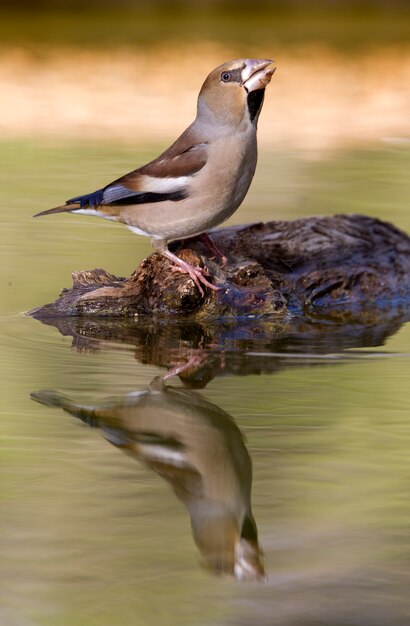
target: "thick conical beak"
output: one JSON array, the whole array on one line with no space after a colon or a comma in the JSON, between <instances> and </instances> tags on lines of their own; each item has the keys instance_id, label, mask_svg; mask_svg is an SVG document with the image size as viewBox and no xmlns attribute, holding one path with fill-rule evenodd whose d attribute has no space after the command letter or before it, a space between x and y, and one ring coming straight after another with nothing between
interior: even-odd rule
<instances>
[{"instance_id":1,"label":"thick conical beak","mask_svg":"<svg viewBox=\"0 0 410 626\"><path fill-rule=\"evenodd\" d=\"M273 74L277 70L275 66L271 66L274 61L267 59L248 59L245 64L241 72L242 82L247 91L249 92L260 89L264 89L269 83Z\"/></svg>"}]
</instances>

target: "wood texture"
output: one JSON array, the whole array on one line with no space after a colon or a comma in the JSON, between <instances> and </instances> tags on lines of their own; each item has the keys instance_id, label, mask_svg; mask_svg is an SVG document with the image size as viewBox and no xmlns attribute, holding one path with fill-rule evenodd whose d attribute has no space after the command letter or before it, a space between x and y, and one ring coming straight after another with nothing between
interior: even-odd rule
<instances>
[{"instance_id":1,"label":"wood texture","mask_svg":"<svg viewBox=\"0 0 410 626\"><path fill-rule=\"evenodd\" d=\"M220 318L268 317L286 325L294 316L310 319L322 318L345 324L358 323L376 323L393 314L406 316L410 300L410 238L391 224L360 215L339 215L331 217L315 217L287 222L272 222L217 229L209 234L229 261L224 268L199 238L173 245L172 250L190 263L207 267L211 281L221 288L217 293L207 290L203 298L187 275L174 272L169 261L156 253L145 259L129 278L119 278L101 269L73 273L72 289L63 289L57 301L32 310L28 314L38 319L66 317L157 317L190 318L198 321Z\"/></svg>"}]
</instances>

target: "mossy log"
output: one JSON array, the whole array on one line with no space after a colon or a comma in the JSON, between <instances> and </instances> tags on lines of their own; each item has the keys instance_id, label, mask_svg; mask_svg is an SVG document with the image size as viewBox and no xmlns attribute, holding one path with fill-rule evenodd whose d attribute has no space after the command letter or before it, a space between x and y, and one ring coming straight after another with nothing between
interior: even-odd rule
<instances>
[{"instance_id":1,"label":"mossy log","mask_svg":"<svg viewBox=\"0 0 410 626\"><path fill-rule=\"evenodd\" d=\"M391 224L362 215L338 215L331 217L314 217L287 222L279 221L216 229L209 234L228 260L225 266L210 253L201 239L193 239L173 244L172 250L189 263L207 268L211 281L220 288L218 292L206 289L203 297L188 275L173 271L169 260L155 253L145 259L129 278L119 278L101 269L73 273L73 288L63 290L55 302L32 310L28 313L38 319L62 317L111 317L134 318L138 316L170 316L200 320L231 317L270 316L283 321L295 315L311 318L321 316L343 323L355 321L373 323L391 309L406 311L410 301L410 238Z\"/></svg>"}]
</instances>

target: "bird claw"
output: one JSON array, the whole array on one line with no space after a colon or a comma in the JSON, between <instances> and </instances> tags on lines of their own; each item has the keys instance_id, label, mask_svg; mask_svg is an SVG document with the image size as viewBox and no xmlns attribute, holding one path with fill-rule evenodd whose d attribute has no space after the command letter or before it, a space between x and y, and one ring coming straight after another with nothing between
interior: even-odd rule
<instances>
[{"instance_id":1,"label":"bird claw","mask_svg":"<svg viewBox=\"0 0 410 626\"><path fill-rule=\"evenodd\" d=\"M218 291L221 289L214 285L207 280L205 276L209 275L208 271L204 268L184 264L184 268L178 265L174 265L170 268L172 272L179 272L184 274L188 274L191 279L194 283L200 292L201 296L204 296L204 291L200 283L214 291Z\"/></svg>"},{"instance_id":2,"label":"bird claw","mask_svg":"<svg viewBox=\"0 0 410 626\"><path fill-rule=\"evenodd\" d=\"M187 273L198 289L202 297L204 296L204 292L202 285L214 291L218 291L221 289L209 282L205 277L209 275L207 269L191 265L173 253L169 251L167 247L162 244L158 249L158 241L157 244L157 250L172 262L171 271L174 272Z\"/></svg>"},{"instance_id":3,"label":"bird claw","mask_svg":"<svg viewBox=\"0 0 410 626\"><path fill-rule=\"evenodd\" d=\"M197 275L201 274L203 276L209 276L209 272L207 268L203 268L198 266L188 266L193 269ZM188 269L185 269L185 267L181 267L177 265L175 265L171 267L172 271L177 271L183 273L189 273Z\"/></svg>"}]
</instances>

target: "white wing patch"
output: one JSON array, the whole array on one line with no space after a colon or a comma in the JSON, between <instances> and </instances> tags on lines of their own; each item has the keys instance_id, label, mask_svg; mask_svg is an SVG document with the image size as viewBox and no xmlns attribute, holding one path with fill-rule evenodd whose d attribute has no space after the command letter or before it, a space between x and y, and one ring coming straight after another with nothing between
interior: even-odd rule
<instances>
[{"instance_id":1,"label":"white wing patch","mask_svg":"<svg viewBox=\"0 0 410 626\"><path fill-rule=\"evenodd\" d=\"M186 454L184 450L175 450L169 447L159 445L139 443L139 445L143 451L144 457L151 461L165 462L176 467L183 467L187 465Z\"/></svg>"},{"instance_id":2,"label":"white wing patch","mask_svg":"<svg viewBox=\"0 0 410 626\"><path fill-rule=\"evenodd\" d=\"M190 176L171 177L161 178L154 177L146 175L141 176L142 187L141 191L157 193L169 193L183 189L189 182L191 178Z\"/></svg>"}]
</instances>

